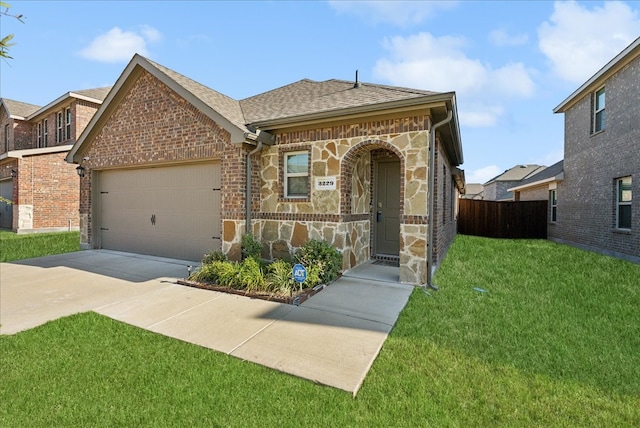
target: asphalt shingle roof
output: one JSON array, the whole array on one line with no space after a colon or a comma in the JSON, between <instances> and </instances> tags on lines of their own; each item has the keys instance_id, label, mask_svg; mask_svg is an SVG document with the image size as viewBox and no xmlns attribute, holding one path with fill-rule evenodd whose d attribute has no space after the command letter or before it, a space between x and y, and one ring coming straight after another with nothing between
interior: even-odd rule
<instances>
[{"instance_id":1,"label":"asphalt shingle roof","mask_svg":"<svg viewBox=\"0 0 640 428\"><path fill-rule=\"evenodd\" d=\"M5 98L1 98L4 104L10 115L17 116L25 118L40 109L42 107L35 105L31 104L9 99Z\"/></svg>"},{"instance_id":2,"label":"asphalt shingle roof","mask_svg":"<svg viewBox=\"0 0 640 428\"><path fill-rule=\"evenodd\" d=\"M105 99L112 87L108 85L108 87L95 88L75 91L71 91L71 93L76 94L95 99L102 101Z\"/></svg>"},{"instance_id":3,"label":"asphalt shingle roof","mask_svg":"<svg viewBox=\"0 0 640 428\"><path fill-rule=\"evenodd\" d=\"M529 177L521 182L518 186L521 186L558 176L559 174L563 172L563 160L558 162Z\"/></svg>"},{"instance_id":4,"label":"asphalt shingle roof","mask_svg":"<svg viewBox=\"0 0 640 428\"><path fill-rule=\"evenodd\" d=\"M240 101L247 123L289 118L330 111L402 100L436 94L437 92L427 91L398 87L361 83L359 87L354 87L354 82L334 79L320 82L307 79L299 81Z\"/></svg>"},{"instance_id":5,"label":"asphalt shingle roof","mask_svg":"<svg viewBox=\"0 0 640 428\"><path fill-rule=\"evenodd\" d=\"M535 165L518 165L508 170L486 182L485 185L492 182L499 181L520 181L526 179L531 176L545 169L547 167L533 164Z\"/></svg>"}]
</instances>

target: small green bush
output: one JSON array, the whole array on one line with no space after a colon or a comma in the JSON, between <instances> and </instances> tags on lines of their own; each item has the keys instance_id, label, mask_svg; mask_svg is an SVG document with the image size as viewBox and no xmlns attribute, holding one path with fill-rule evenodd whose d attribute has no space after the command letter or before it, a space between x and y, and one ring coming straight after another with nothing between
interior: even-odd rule
<instances>
[{"instance_id":1,"label":"small green bush","mask_svg":"<svg viewBox=\"0 0 640 428\"><path fill-rule=\"evenodd\" d=\"M226 255L220 251L208 251L203 257L201 261L202 265L205 265L210 264L215 261L226 261L228 260Z\"/></svg>"},{"instance_id":2,"label":"small green bush","mask_svg":"<svg viewBox=\"0 0 640 428\"><path fill-rule=\"evenodd\" d=\"M267 281L268 289L273 292L285 295L291 295L296 286L293 279L292 266L288 261L282 260L276 260L268 266Z\"/></svg>"},{"instance_id":3,"label":"small green bush","mask_svg":"<svg viewBox=\"0 0 640 428\"><path fill-rule=\"evenodd\" d=\"M240 266L238 278L240 284L240 288L248 292L265 291L266 287L266 282L265 275L262 269L260 262L252 257L244 259L239 265Z\"/></svg>"},{"instance_id":4,"label":"small green bush","mask_svg":"<svg viewBox=\"0 0 640 428\"><path fill-rule=\"evenodd\" d=\"M212 263L212 267L215 271L217 276L217 282L219 285L226 286L234 288L239 288L240 283L239 279L240 273L240 264L234 262L228 261L217 261Z\"/></svg>"},{"instance_id":5,"label":"small green bush","mask_svg":"<svg viewBox=\"0 0 640 428\"><path fill-rule=\"evenodd\" d=\"M259 260L261 254L262 248L262 243L254 237L253 233L247 233L242 237L241 244L241 250L243 259L250 258L250 257Z\"/></svg>"},{"instance_id":6,"label":"small green bush","mask_svg":"<svg viewBox=\"0 0 640 428\"><path fill-rule=\"evenodd\" d=\"M208 283L218 283L218 277L216 267L211 263L205 264L203 263L200 268L191 274L188 279L198 282Z\"/></svg>"},{"instance_id":7,"label":"small green bush","mask_svg":"<svg viewBox=\"0 0 640 428\"><path fill-rule=\"evenodd\" d=\"M321 283L329 283L338 277L342 266L342 257L340 252L325 241L311 239L295 253L294 259L296 263L299 263L306 267L308 275L307 281L312 282L309 276L318 272L319 281L311 286Z\"/></svg>"}]
</instances>

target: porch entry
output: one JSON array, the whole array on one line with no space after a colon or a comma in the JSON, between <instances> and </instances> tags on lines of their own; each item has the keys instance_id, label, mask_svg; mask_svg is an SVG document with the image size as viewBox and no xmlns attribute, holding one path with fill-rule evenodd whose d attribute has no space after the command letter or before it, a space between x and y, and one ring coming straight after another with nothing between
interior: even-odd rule
<instances>
[{"instance_id":1,"label":"porch entry","mask_svg":"<svg viewBox=\"0 0 640 428\"><path fill-rule=\"evenodd\" d=\"M400 213L400 161L397 159L376 160L375 167L375 179L373 220L374 226L374 254L378 257L390 256L395 257L399 257Z\"/></svg>"}]
</instances>

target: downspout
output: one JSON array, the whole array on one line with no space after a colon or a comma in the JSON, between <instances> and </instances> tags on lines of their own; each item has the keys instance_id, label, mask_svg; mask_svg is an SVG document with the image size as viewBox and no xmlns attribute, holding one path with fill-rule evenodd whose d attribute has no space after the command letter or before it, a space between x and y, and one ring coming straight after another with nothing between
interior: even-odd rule
<instances>
[{"instance_id":1,"label":"downspout","mask_svg":"<svg viewBox=\"0 0 640 428\"><path fill-rule=\"evenodd\" d=\"M450 122L452 118L452 110L449 110L445 119L433 125L430 130L429 137L429 153L430 157L428 182L429 187L428 208L428 233L427 256L427 282L426 287L430 288L434 290L438 290L438 287L432 283L433 257L433 250L434 240L433 236L434 232L435 215L435 202L434 198L435 188L435 132L437 128Z\"/></svg>"},{"instance_id":2,"label":"downspout","mask_svg":"<svg viewBox=\"0 0 640 428\"><path fill-rule=\"evenodd\" d=\"M252 169L251 156L258 152L262 150L263 144L262 140L258 140L255 148L246 155L246 192L245 196L246 214L246 225L245 232L248 234L252 232L251 223L251 191L252 183L251 179Z\"/></svg>"}]
</instances>

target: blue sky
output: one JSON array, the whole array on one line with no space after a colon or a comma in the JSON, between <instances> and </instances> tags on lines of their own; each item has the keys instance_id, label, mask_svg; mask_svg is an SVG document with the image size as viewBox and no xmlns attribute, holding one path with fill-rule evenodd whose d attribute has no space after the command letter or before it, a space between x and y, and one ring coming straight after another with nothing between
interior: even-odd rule
<instances>
[{"instance_id":1,"label":"blue sky","mask_svg":"<svg viewBox=\"0 0 640 428\"><path fill-rule=\"evenodd\" d=\"M10 13L25 15L24 24L3 15L0 19L0 35L15 34L10 61L0 60L0 96L39 105L46 104L69 91L112 85L136 52L233 98L241 99L306 78L317 80L335 79L353 80L357 68L361 81L439 91L456 91L467 182L483 182L514 165L532 163L551 165L563 157L563 116L552 114L552 110L640 34L640 2L462 1L425 2L315 1L212 2L204 1L5 1L11 5Z\"/></svg>"}]
</instances>

